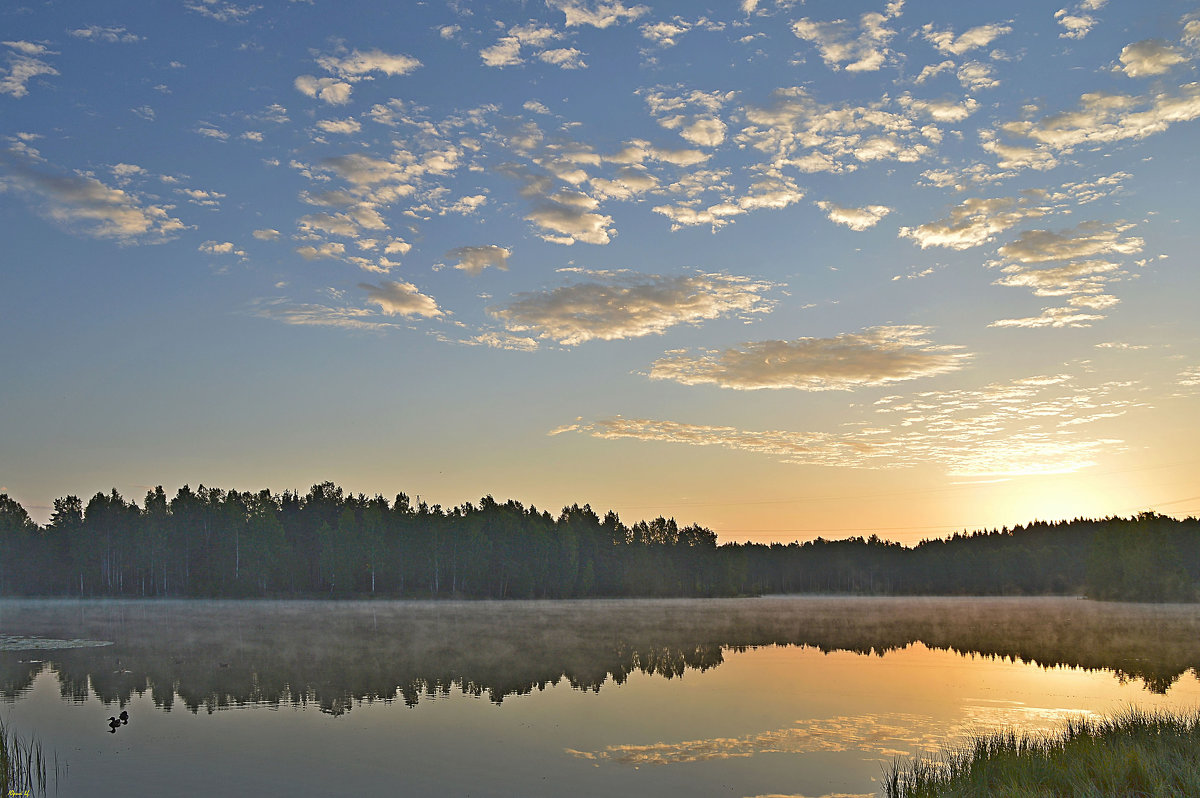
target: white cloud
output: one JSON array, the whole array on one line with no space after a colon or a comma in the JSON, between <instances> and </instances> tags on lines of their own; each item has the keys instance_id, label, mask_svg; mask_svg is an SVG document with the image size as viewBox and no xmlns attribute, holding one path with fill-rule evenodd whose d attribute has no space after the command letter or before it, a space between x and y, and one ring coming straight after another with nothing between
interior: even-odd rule
<instances>
[{"instance_id":1,"label":"white cloud","mask_svg":"<svg viewBox=\"0 0 1200 798\"><path fill-rule=\"evenodd\" d=\"M1045 328L1070 328L1091 327L1093 322L1103 320L1106 316L1098 314L1091 313L1071 305L1064 307L1056 307L1044 308L1041 315L1030 317L1003 319L992 322L989 327L1038 329Z\"/></svg>"},{"instance_id":2,"label":"white cloud","mask_svg":"<svg viewBox=\"0 0 1200 798\"><path fill-rule=\"evenodd\" d=\"M1200 387L1200 366L1185 369L1177 374L1177 384L1186 387Z\"/></svg>"},{"instance_id":3,"label":"white cloud","mask_svg":"<svg viewBox=\"0 0 1200 798\"><path fill-rule=\"evenodd\" d=\"M502 270L507 270L507 262L512 250L495 245L467 246L452 249L446 253L446 257L456 261L454 268L464 271L474 276L481 274L485 268L490 266Z\"/></svg>"},{"instance_id":4,"label":"white cloud","mask_svg":"<svg viewBox=\"0 0 1200 798\"><path fill-rule=\"evenodd\" d=\"M252 14L262 8L258 5L238 6L224 0L198 0L198 2L184 2L185 8L217 21L240 23L245 21Z\"/></svg>"},{"instance_id":5,"label":"white cloud","mask_svg":"<svg viewBox=\"0 0 1200 798\"><path fill-rule=\"evenodd\" d=\"M480 55L485 65L493 67L515 66L524 63L522 47L530 47L543 61L570 69L583 68L582 53L572 48L564 49L548 50L547 45L561 38L562 34L554 29L530 23L526 25L517 25L509 27L506 34L499 39L496 44L480 50Z\"/></svg>"},{"instance_id":6,"label":"white cloud","mask_svg":"<svg viewBox=\"0 0 1200 798\"><path fill-rule=\"evenodd\" d=\"M614 340L662 333L672 326L695 323L731 314L765 312L774 304L763 297L774 285L743 277L715 274L669 276L628 272L581 272L588 280L542 292L518 294L513 302L505 306L488 308L489 314L503 321L511 332L534 332L537 337L572 346L591 340Z\"/></svg>"},{"instance_id":7,"label":"white cloud","mask_svg":"<svg viewBox=\"0 0 1200 798\"><path fill-rule=\"evenodd\" d=\"M1102 260L1071 261L1063 266L1034 268L1019 264L1010 264L1002 269L1005 275L993 284L1012 287L1028 287L1038 296L1057 296L1077 294L1099 294L1111 280L1121 272L1118 264Z\"/></svg>"},{"instance_id":8,"label":"white cloud","mask_svg":"<svg viewBox=\"0 0 1200 798\"><path fill-rule=\"evenodd\" d=\"M513 37L504 37L494 45L480 50L480 55L485 65L492 67L501 67L517 65L523 63L520 53L521 45L519 41Z\"/></svg>"},{"instance_id":9,"label":"white cloud","mask_svg":"<svg viewBox=\"0 0 1200 798\"><path fill-rule=\"evenodd\" d=\"M642 166L625 166L618 169L612 178L592 178L589 183L594 195L602 200L607 198L622 199L631 199L640 194L653 190L659 186L659 181Z\"/></svg>"},{"instance_id":10,"label":"white cloud","mask_svg":"<svg viewBox=\"0 0 1200 798\"><path fill-rule=\"evenodd\" d=\"M792 87L774 91L774 103L765 107L746 106L744 113L747 124L733 140L762 152L770 161L764 168L776 172L789 167L802 172L823 172L840 173L854 171L862 164L878 161L916 162L932 152L930 133L941 135L934 126L917 124L910 112L898 113L888 108L893 101L885 99L867 106L823 104L816 101L802 88Z\"/></svg>"},{"instance_id":11,"label":"white cloud","mask_svg":"<svg viewBox=\"0 0 1200 798\"><path fill-rule=\"evenodd\" d=\"M970 91L978 91L999 86L999 81L994 78L991 65L976 61L971 61L960 66L956 74L961 84Z\"/></svg>"},{"instance_id":12,"label":"white cloud","mask_svg":"<svg viewBox=\"0 0 1200 798\"><path fill-rule=\"evenodd\" d=\"M978 109L979 105L977 101L969 97L960 102L949 100L931 100L915 99L906 93L897 98L901 105L914 111L925 115L937 122L958 122L964 120Z\"/></svg>"},{"instance_id":13,"label":"white cloud","mask_svg":"<svg viewBox=\"0 0 1200 798\"><path fill-rule=\"evenodd\" d=\"M661 47L673 47L677 42L677 38L692 29L691 24L677 17L672 21L660 21L643 25L640 29L644 38L648 39Z\"/></svg>"},{"instance_id":14,"label":"white cloud","mask_svg":"<svg viewBox=\"0 0 1200 798\"><path fill-rule=\"evenodd\" d=\"M825 211L831 221L846 226L855 231L862 231L872 227L891 211L890 207L879 205L869 205L861 208L843 207L828 201L819 201L815 203L821 210Z\"/></svg>"},{"instance_id":15,"label":"white cloud","mask_svg":"<svg viewBox=\"0 0 1200 798\"><path fill-rule=\"evenodd\" d=\"M971 50L988 46L995 39L1012 31L1011 26L998 24L983 25L972 28L957 36L950 30L937 30L932 23L924 25L921 29L922 36L943 54L960 56Z\"/></svg>"},{"instance_id":16,"label":"white cloud","mask_svg":"<svg viewBox=\"0 0 1200 798\"><path fill-rule=\"evenodd\" d=\"M1021 120L1001 125L1000 130L1010 136L1025 139L1033 143L1029 158L1018 161L1016 165L1025 165L1034 155L1053 160L1054 153L1068 153L1080 146L1091 146L1147 137L1164 131L1173 124L1193 120L1200 116L1200 83L1188 83L1173 91L1163 91L1142 96L1095 92L1082 95L1077 109L1044 117L1036 121ZM995 136L984 131L984 137Z\"/></svg>"},{"instance_id":17,"label":"white cloud","mask_svg":"<svg viewBox=\"0 0 1200 798\"><path fill-rule=\"evenodd\" d=\"M329 104L340 105L348 103L353 88L349 83L332 78L319 78L309 75L301 75L295 79L294 85L297 90L310 97L318 98Z\"/></svg>"},{"instance_id":18,"label":"white cloud","mask_svg":"<svg viewBox=\"0 0 1200 798\"><path fill-rule=\"evenodd\" d=\"M219 129L214 126L205 124L197 128L196 132L201 135L206 137L224 141L229 139L229 134Z\"/></svg>"},{"instance_id":19,"label":"white cloud","mask_svg":"<svg viewBox=\"0 0 1200 798\"><path fill-rule=\"evenodd\" d=\"M918 85L939 74L952 70L956 67L956 63L950 59L937 64L925 66L913 81Z\"/></svg>"},{"instance_id":20,"label":"white cloud","mask_svg":"<svg viewBox=\"0 0 1200 798\"><path fill-rule=\"evenodd\" d=\"M614 232L611 228L613 217L594 212L599 204L597 200L581 192L569 191L560 191L540 198L525 218L544 230L540 237L549 242L569 245L579 242L601 245L609 243Z\"/></svg>"},{"instance_id":21,"label":"white cloud","mask_svg":"<svg viewBox=\"0 0 1200 798\"><path fill-rule=\"evenodd\" d=\"M363 283L358 286L367 292L367 302L378 305L386 315L437 317L444 315L433 298L420 292L414 284L400 281L382 281L379 286Z\"/></svg>"},{"instance_id":22,"label":"white cloud","mask_svg":"<svg viewBox=\"0 0 1200 798\"><path fill-rule=\"evenodd\" d=\"M1177 50L1160 39L1148 39L1124 46L1119 56L1122 71L1129 77L1142 77L1158 75L1168 72L1174 66L1181 63L1186 63L1188 59Z\"/></svg>"},{"instance_id":23,"label":"white cloud","mask_svg":"<svg viewBox=\"0 0 1200 798\"><path fill-rule=\"evenodd\" d=\"M1054 16L1057 21L1065 30L1059 34L1059 38L1076 39L1083 39L1097 23L1097 19L1091 12L1097 11L1105 5L1108 0L1084 0L1070 8L1064 8L1057 11Z\"/></svg>"},{"instance_id":24,"label":"white cloud","mask_svg":"<svg viewBox=\"0 0 1200 798\"><path fill-rule=\"evenodd\" d=\"M564 425L552 433L578 432L605 439L625 439L720 447L771 456L794 464L865 468L900 468L934 464L954 476L1003 476L1072 473L1095 465L1099 456L1123 449L1122 441L1084 433L1090 425L1120 416L1143 405L1136 398L1137 386L1127 383L1078 384L1070 375L1039 376L992 384L976 389L920 392L911 396L887 396L876 401L868 414L839 433L781 430L746 430L730 427L635 418L612 418Z\"/></svg>"},{"instance_id":25,"label":"white cloud","mask_svg":"<svg viewBox=\"0 0 1200 798\"><path fill-rule=\"evenodd\" d=\"M539 347L538 341L531 338L493 331L488 331L475 336L467 341L467 343L486 346L492 348L513 351L536 351Z\"/></svg>"},{"instance_id":26,"label":"white cloud","mask_svg":"<svg viewBox=\"0 0 1200 798\"><path fill-rule=\"evenodd\" d=\"M557 48L543 51L537 55L543 62L558 66L563 69L579 69L586 68L586 64L582 59L582 52L574 48Z\"/></svg>"},{"instance_id":27,"label":"white cloud","mask_svg":"<svg viewBox=\"0 0 1200 798\"><path fill-rule=\"evenodd\" d=\"M1025 232L1015 241L999 248L998 253L1004 257L1024 263L1038 263L1057 260L1066 260L1095 257L1112 254L1133 254L1141 251L1144 245L1144 239L1133 236L1123 237L1124 233L1133 228L1131 224L1105 224L1097 222L1084 222L1072 229L1059 232L1044 230L1033 230Z\"/></svg>"},{"instance_id":28,"label":"white cloud","mask_svg":"<svg viewBox=\"0 0 1200 798\"><path fill-rule=\"evenodd\" d=\"M278 239L281 235L279 231L271 228L255 229L252 234L255 239L266 241Z\"/></svg>"},{"instance_id":29,"label":"white cloud","mask_svg":"<svg viewBox=\"0 0 1200 798\"><path fill-rule=\"evenodd\" d=\"M218 192L196 189L178 188L175 192L187 197L189 202L202 207L217 208L220 204L220 200L224 199L226 195Z\"/></svg>"},{"instance_id":30,"label":"white cloud","mask_svg":"<svg viewBox=\"0 0 1200 798\"><path fill-rule=\"evenodd\" d=\"M361 125L358 121L351 118L340 120L321 120L316 123L316 127L325 132L349 135L361 131Z\"/></svg>"},{"instance_id":31,"label":"white cloud","mask_svg":"<svg viewBox=\"0 0 1200 798\"><path fill-rule=\"evenodd\" d=\"M704 206L691 199L680 204L654 206L652 210L672 220L672 230L678 230L687 226L710 225L714 232L731 223L733 218L760 209L782 209L798 202L804 197L804 193L792 181L762 181L754 186L743 196L728 198L718 203Z\"/></svg>"},{"instance_id":32,"label":"white cloud","mask_svg":"<svg viewBox=\"0 0 1200 798\"><path fill-rule=\"evenodd\" d=\"M322 258L341 260L345 258L346 253L346 249L344 244L340 242L325 242L319 246L309 245L301 246L296 248L296 252L307 260L314 260Z\"/></svg>"},{"instance_id":33,"label":"white cloud","mask_svg":"<svg viewBox=\"0 0 1200 798\"><path fill-rule=\"evenodd\" d=\"M402 76L411 73L422 65L418 59L404 54L390 54L377 49L366 51L353 50L349 55L340 57L336 56L323 56L317 59L318 64L327 71L344 79L354 79L372 72L379 72L389 76Z\"/></svg>"},{"instance_id":34,"label":"white cloud","mask_svg":"<svg viewBox=\"0 0 1200 798\"><path fill-rule=\"evenodd\" d=\"M914 241L923 249L935 246L958 250L963 250L990 242L999 233L1011 228L1025 219L1044 215L1048 209L1032 204L1027 199L1001 198L969 198L951 210L949 218L923 224L915 228L901 227L898 234Z\"/></svg>"},{"instance_id":35,"label":"white cloud","mask_svg":"<svg viewBox=\"0 0 1200 798\"><path fill-rule=\"evenodd\" d=\"M844 69L851 72L862 71L875 71L881 68L892 54L887 44L895 35L895 31L885 26L886 22L900 13L900 3L893 3L888 6L886 13L871 12L861 15L857 25L842 19L824 22L803 18L793 23L792 30L797 37L815 45L826 65L835 70Z\"/></svg>"},{"instance_id":36,"label":"white cloud","mask_svg":"<svg viewBox=\"0 0 1200 798\"><path fill-rule=\"evenodd\" d=\"M232 255L244 259L246 255L245 251L239 249L231 242L218 242L214 240L204 242L198 246L198 251L206 254L215 255Z\"/></svg>"},{"instance_id":37,"label":"white cloud","mask_svg":"<svg viewBox=\"0 0 1200 798\"><path fill-rule=\"evenodd\" d=\"M709 384L740 390L777 389L790 388L810 391L851 390L932 376L958 370L970 356L959 347L933 345L927 337L931 330L918 326L882 326L867 329L859 333L844 333L832 338L802 338L788 341L776 340L746 343L737 348L707 351L703 354L673 353L654 362L649 375L651 379L670 380L687 385Z\"/></svg>"},{"instance_id":38,"label":"white cloud","mask_svg":"<svg viewBox=\"0 0 1200 798\"><path fill-rule=\"evenodd\" d=\"M69 34L74 37L94 41L100 41L110 43L133 43L141 40L141 37L131 33L123 27L108 27L96 25L90 25L80 28L69 30Z\"/></svg>"},{"instance_id":39,"label":"white cloud","mask_svg":"<svg viewBox=\"0 0 1200 798\"><path fill-rule=\"evenodd\" d=\"M715 147L719 145L725 140L726 130L726 125L719 119L709 117L698 119L683 127L680 134L684 139L698 146L709 147Z\"/></svg>"},{"instance_id":40,"label":"white cloud","mask_svg":"<svg viewBox=\"0 0 1200 798\"><path fill-rule=\"evenodd\" d=\"M46 201L45 213L53 219L75 230L94 237L115 239L124 243L156 243L166 240L185 227L180 220L170 215L171 207L147 203L134 193L111 187L88 175L52 175L18 164L10 165L16 185Z\"/></svg>"},{"instance_id":41,"label":"white cloud","mask_svg":"<svg viewBox=\"0 0 1200 798\"><path fill-rule=\"evenodd\" d=\"M380 331L396 328L395 324L378 321L375 312L366 309L356 308L339 308L316 304L293 303L285 299L261 300L252 304L254 315L282 322L290 325L331 327L358 330Z\"/></svg>"},{"instance_id":42,"label":"white cloud","mask_svg":"<svg viewBox=\"0 0 1200 798\"><path fill-rule=\"evenodd\" d=\"M565 24L569 27L587 25L599 28L606 28L626 20L631 21L649 13L650 9L643 5L625 6L622 0L560 0L547 0L547 5L563 12L565 16Z\"/></svg>"},{"instance_id":43,"label":"white cloud","mask_svg":"<svg viewBox=\"0 0 1200 798\"><path fill-rule=\"evenodd\" d=\"M0 94L6 94L16 98L25 97L28 93L28 82L39 75L59 75L58 71L49 64L35 56L53 54L45 46L25 41L4 41L0 42L14 51L8 54L8 69L0 72Z\"/></svg>"}]
</instances>

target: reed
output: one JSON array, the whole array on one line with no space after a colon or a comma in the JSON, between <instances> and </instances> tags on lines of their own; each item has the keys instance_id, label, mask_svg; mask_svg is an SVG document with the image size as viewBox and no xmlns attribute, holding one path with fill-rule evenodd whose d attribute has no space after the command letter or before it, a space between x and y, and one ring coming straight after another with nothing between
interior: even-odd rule
<instances>
[{"instance_id":1,"label":"reed","mask_svg":"<svg viewBox=\"0 0 1200 798\"><path fill-rule=\"evenodd\" d=\"M0 720L0 796L22 796L29 798L47 795L47 779L48 763L40 741L33 739L26 741L21 739ZM56 758L54 768L55 780L57 784L58 767Z\"/></svg>"},{"instance_id":2,"label":"reed","mask_svg":"<svg viewBox=\"0 0 1200 798\"><path fill-rule=\"evenodd\" d=\"M1021 735L1011 731L987 734L934 757L894 763L884 780L884 793L887 798L979 797L1012 798L1059 796L1135 796L1144 797L1200 795L1200 710L1188 713L1150 712L1130 708L1106 720L1070 720L1059 733L1047 736Z\"/></svg>"}]
</instances>

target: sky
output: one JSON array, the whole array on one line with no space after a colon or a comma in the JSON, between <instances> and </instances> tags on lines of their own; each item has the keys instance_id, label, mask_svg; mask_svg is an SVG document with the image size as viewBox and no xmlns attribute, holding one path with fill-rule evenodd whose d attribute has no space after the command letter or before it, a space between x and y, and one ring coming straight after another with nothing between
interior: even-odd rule
<instances>
[{"instance_id":1,"label":"sky","mask_svg":"<svg viewBox=\"0 0 1200 798\"><path fill-rule=\"evenodd\" d=\"M0 8L0 484L43 524L56 497L111 490L139 502L153 485L301 491L328 479L352 493L413 496L447 508L488 495L552 511L578 501L631 521L663 515L711 527L722 541L786 541L873 534L903 542L1034 521L1155 512L1200 516L1200 280L1196 224L1200 217L1200 5L1178 1L1013 3L567 0L413 2L15 1Z\"/></svg>"}]
</instances>

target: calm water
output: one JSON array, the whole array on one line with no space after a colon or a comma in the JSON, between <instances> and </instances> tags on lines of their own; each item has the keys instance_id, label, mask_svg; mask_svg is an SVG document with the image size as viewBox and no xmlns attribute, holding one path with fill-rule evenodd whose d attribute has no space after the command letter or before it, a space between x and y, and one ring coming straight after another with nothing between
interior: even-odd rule
<instances>
[{"instance_id":1,"label":"calm water","mask_svg":"<svg viewBox=\"0 0 1200 798\"><path fill-rule=\"evenodd\" d=\"M25 738L34 733L65 767L57 793L64 796L360 795L543 796L876 796L884 767L896 757L937 750L969 733L1001 728L1052 730L1073 714L1110 713L1127 706L1185 708L1200 707L1200 607L1105 604L1069 599L928 599L769 598L730 600L530 602L184 602L0 601L0 717ZM125 709L130 721L110 733L107 719Z\"/></svg>"}]
</instances>

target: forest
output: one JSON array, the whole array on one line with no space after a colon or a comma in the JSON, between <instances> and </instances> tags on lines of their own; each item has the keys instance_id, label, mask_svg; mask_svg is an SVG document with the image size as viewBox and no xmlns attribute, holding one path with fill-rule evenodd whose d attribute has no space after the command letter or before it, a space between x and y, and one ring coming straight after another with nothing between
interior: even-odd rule
<instances>
[{"instance_id":1,"label":"forest","mask_svg":"<svg viewBox=\"0 0 1200 798\"><path fill-rule=\"evenodd\" d=\"M329 481L315 485L305 494L181 487L169 498L161 486L148 491L141 506L113 490L84 501L74 495L58 498L47 525L36 524L18 502L0 493L0 595L226 597L398 597L525 598L723 596L805 593L880 595L1084 595L1095 599L1159 602L1200 601L1200 518L1177 519L1147 511L1133 517L1044 522L924 540L912 548L874 536L784 544L718 543L713 531L662 517L626 525L612 510L601 516L588 505L566 507L556 516L513 500L499 503L490 496L447 509L399 494L393 499L348 494Z\"/></svg>"}]
</instances>

